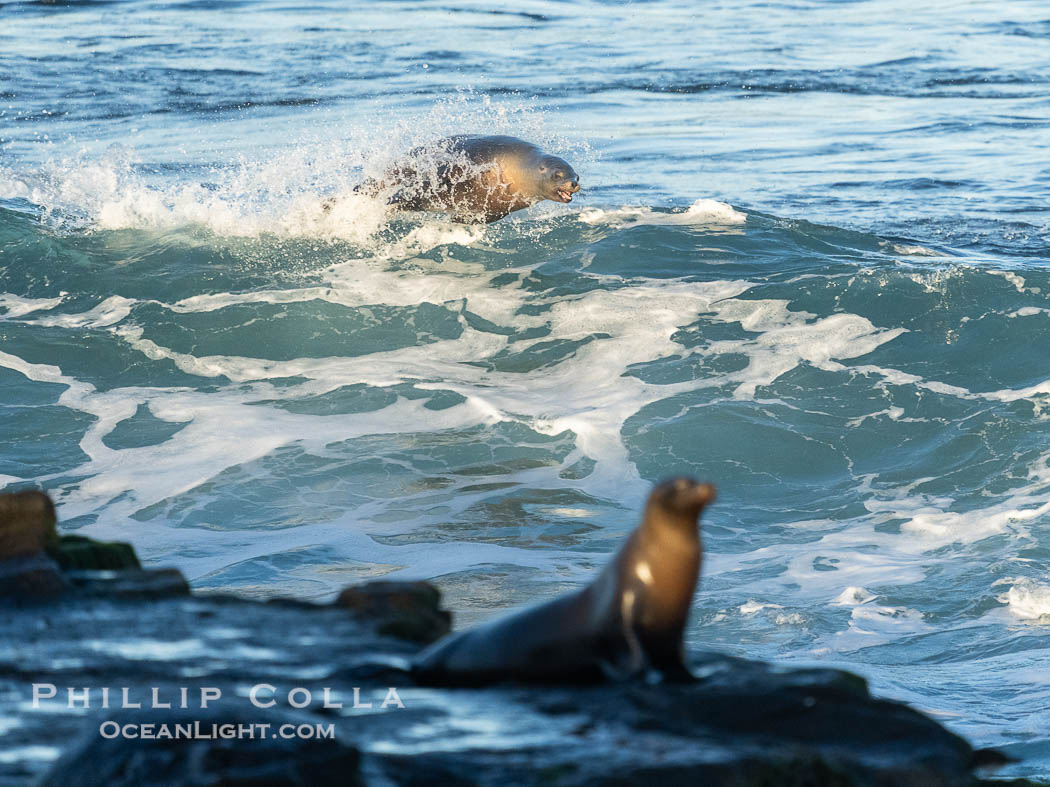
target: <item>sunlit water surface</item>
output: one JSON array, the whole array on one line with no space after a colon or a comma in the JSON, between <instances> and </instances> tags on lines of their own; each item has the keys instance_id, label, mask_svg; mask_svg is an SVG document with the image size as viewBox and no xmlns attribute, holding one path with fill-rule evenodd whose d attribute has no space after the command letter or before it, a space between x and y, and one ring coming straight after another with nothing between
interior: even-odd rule
<instances>
[{"instance_id":1,"label":"sunlit water surface","mask_svg":"<svg viewBox=\"0 0 1050 787\"><path fill-rule=\"evenodd\" d=\"M65 529L133 541L146 562L179 566L199 589L323 599L345 584L374 577L435 579L461 626L584 583L632 527L651 482L685 472L716 483L721 497L704 519L705 564L688 643L753 657L844 666L868 676L877 692L914 703L982 746L998 746L1022 761L1004 773L1050 776L1050 71L1050 14L1040 2L864 2L578 3L389 2L367 6L202 1L5 3L0 7L0 487L43 486L56 497ZM381 203L352 195L327 214L320 206L416 145L456 132L509 133L532 140L574 163L584 189L571 206L547 203L487 227L455 225L437 216L390 214Z\"/></svg>"}]
</instances>

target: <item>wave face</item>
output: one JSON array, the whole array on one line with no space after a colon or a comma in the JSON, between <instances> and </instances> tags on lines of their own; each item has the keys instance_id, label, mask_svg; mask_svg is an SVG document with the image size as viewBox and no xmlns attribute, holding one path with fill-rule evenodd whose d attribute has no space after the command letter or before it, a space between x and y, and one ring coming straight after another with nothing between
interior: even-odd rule
<instances>
[{"instance_id":1,"label":"wave face","mask_svg":"<svg viewBox=\"0 0 1050 787\"><path fill-rule=\"evenodd\" d=\"M868 676L875 690L930 711L981 746L998 746L1021 760L1004 774L1050 777L1050 573L1050 171L1045 167L1050 83L1043 54L1050 28L1034 5L1009 9L936 3L920 14L901 3L729 3L705 10L666 0L637 5L529 2L513 13L470 3L405 2L352 11L323 1L292 13L276 2L2 4L0 8L0 487L44 486L57 498L64 527L97 537L132 540L147 563L178 565L198 589L323 599L347 583L375 577L435 579L461 625L583 583L632 528L650 484L670 474L691 474L717 484L720 498L704 520L705 565L688 642L737 654L847 667ZM535 141L574 164L584 189L571 206L546 203L489 226L457 225L437 215L399 214L351 190L412 148L451 133L508 133Z\"/></svg>"}]
</instances>

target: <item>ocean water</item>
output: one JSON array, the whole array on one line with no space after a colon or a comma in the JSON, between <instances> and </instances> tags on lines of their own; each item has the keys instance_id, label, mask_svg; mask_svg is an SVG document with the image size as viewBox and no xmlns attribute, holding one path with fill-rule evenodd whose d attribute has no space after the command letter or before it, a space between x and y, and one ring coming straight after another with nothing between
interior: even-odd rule
<instances>
[{"instance_id":1,"label":"ocean water","mask_svg":"<svg viewBox=\"0 0 1050 787\"><path fill-rule=\"evenodd\" d=\"M532 0L498 5L458 0L291 4L268 0L13 2L0 4L0 487L42 486L55 497L65 530L132 541L148 564L179 566L197 589L324 599L345 584L377 577L434 579L461 626L584 583L631 530L653 481L688 473L717 484L720 497L701 523L706 554L688 644L753 657L846 667L868 677L877 693L911 702L973 741L1019 758L1004 774L1050 777L1050 55L1050 11L1043 2L832 0L608 3ZM413 147L452 133L510 133L536 142L574 165L583 189L571 206L545 203L489 226L456 225L439 215L397 214L350 190Z\"/></svg>"}]
</instances>

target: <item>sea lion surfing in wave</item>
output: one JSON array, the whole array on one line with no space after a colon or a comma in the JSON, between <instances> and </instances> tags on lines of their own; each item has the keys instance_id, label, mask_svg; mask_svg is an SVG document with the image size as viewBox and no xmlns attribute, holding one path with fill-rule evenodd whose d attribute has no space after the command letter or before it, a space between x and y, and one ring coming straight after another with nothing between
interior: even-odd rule
<instances>
[{"instance_id":1,"label":"sea lion surfing in wave","mask_svg":"<svg viewBox=\"0 0 1050 787\"><path fill-rule=\"evenodd\" d=\"M568 204L579 190L579 178L571 166L561 158L545 153L535 145L511 136L473 136L461 135L446 138L427 146L414 149L379 179L370 179L354 190L370 196L385 196L388 203L402 210L451 212L454 220L464 223L494 222L513 212L547 199Z\"/></svg>"},{"instance_id":2,"label":"sea lion surfing in wave","mask_svg":"<svg viewBox=\"0 0 1050 787\"><path fill-rule=\"evenodd\" d=\"M530 682L562 682L607 679L619 680L657 673L669 678L688 679L681 639L698 578L702 552L697 520L703 508L715 498L714 487L688 478L677 478L658 485L649 496L640 525L596 579L581 590L444 638L422 652L413 663L413 677L420 683L434 685L477 685L507 680Z\"/></svg>"}]
</instances>

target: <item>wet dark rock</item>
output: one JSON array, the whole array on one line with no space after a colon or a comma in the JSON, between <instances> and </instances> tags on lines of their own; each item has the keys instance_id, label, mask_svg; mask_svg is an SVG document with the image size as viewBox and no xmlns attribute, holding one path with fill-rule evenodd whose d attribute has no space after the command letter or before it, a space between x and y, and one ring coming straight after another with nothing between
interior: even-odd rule
<instances>
[{"instance_id":1,"label":"wet dark rock","mask_svg":"<svg viewBox=\"0 0 1050 787\"><path fill-rule=\"evenodd\" d=\"M0 559L0 603L44 603L52 601L59 597L71 587L68 580L64 577L57 564L43 553L38 553Z\"/></svg>"},{"instance_id":2,"label":"wet dark rock","mask_svg":"<svg viewBox=\"0 0 1050 787\"><path fill-rule=\"evenodd\" d=\"M48 551L51 556L64 571L106 570L111 571L142 568L139 560L131 544L124 542L105 542L78 535L64 535L59 537L56 545Z\"/></svg>"},{"instance_id":3,"label":"wet dark rock","mask_svg":"<svg viewBox=\"0 0 1050 787\"><path fill-rule=\"evenodd\" d=\"M394 754L383 759L385 774L398 784L440 783L489 785L510 784L636 784L789 787L796 786L948 787L974 784L968 744L929 718L901 704L871 698L858 678L836 670L777 670L767 664L713 654L696 654L691 665L703 677L693 684L638 685L629 684L581 689L559 687L449 691L457 707L485 708L483 697L502 696L515 720L487 718L491 725L517 731L521 746L504 750L482 746L470 751L442 751L439 746L412 756ZM549 732L545 743L535 731L542 727Z\"/></svg>"},{"instance_id":4,"label":"wet dark rock","mask_svg":"<svg viewBox=\"0 0 1050 787\"><path fill-rule=\"evenodd\" d=\"M0 603L17 604L49 603L68 593L86 596L109 596L113 598L159 598L189 594L189 586L182 574L172 569L144 571L131 545L118 541L100 541L80 535L59 535L56 527L55 506L44 492L28 491L0 495Z\"/></svg>"},{"instance_id":5,"label":"wet dark rock","mask_svg":"<svg viewBox=\"0 0 1050 787\"><path fill-rule=\"evenodd\" d=\"M428 582L403 582L375 581L363 585L349 587L343 590L333 604L348 609L363 619L373 621L380 633L424 644L430 643L450 632L451 624L451 613L440 608L440 592Z\"/></svg>"},{"instance_id":6,"label":"wet dark rock","mask_svg":"<svg viewBox=\"0 0 1050 787\"><path fill-rule=\"evenodd\" d=\"M181 784L199 766L178 759L199 757L197 741L182 747L157 746L163 741L124 741L122 746L103 746L98 730L103 688L108 688L109 706L116 713L123 701L122 689L155 723L172 722L188 715L194 721L224 723L244 718L253 723L279 721L289 712L307 723L336 724L336 740L315 740L302 754L325 776L323 751L358 747L357 727L367 728L373 716L406 714L395 706L385 711L380 707L396 670L374 681L375 669L354 670L354 662L371 664L374 653L406 660L419 646L376 634L374 627L330 605L274 605L227 597L178 596L151 601L69 593L52 605L8 609L0 617L0 690L5 716L18 722L3 731L0 785L14 787L38 782L49 785L72 784L65 771L54 779L43 777L53 764L46 750L63 751L83 734L80 784L124 784L108 776L121 768L155 767L156 773L176 774L170 784ZM259 739L202 745L199 751L234 762L253 759L263 745L278 761L283 750L293 765L301 754ZM339 778L308 778L292 784L353 784L355 770L349 770L349 753L341 751ZM272 685L273 707L256 708L245 695L256 684ZM297 711L289 702L288 693L299 686L313 693L309 707ZM223 696L203 711L200 707L201 687L215 687ZM360 720L343 714L354 713L354 686L359 688L360 702L375 705ZM233 779L231 770L213 784L270 784L269 776L259 781ZM325 687L345 708L324 708ZM172 709L151 709L153 688ZM189 709L178 708L183 687L188 690ZM163 784L151 777L131 784ZM38 690L38 707L33 708L34 684ZM89 688L86 707L82 688Z\"/></svg>"},{"instance_id":7,"label":"wet dark rock","mask_svg":"<svg viewBox=\"0 0 1050 787\"><path fill-rule=\"evenodd\" d=\"M699 678L692 683L430 689L413 685L404 666L420 645L378 633L373 621L334 605L267 604L229 598L185 596L150 601L69 595L59 603L0 616L0 642L19 641L17 650L0 650L0 690L19 723L4 736L6 750L30 752L42 746L64 747L79 734L85 736L59 764L26 756L0 760L0 786L42 779L44 784L189 784L209 773L215 784L283 784L340 785L351 783L521 785L662 784L755 786L976 787L971 746L929 718L898 703L872 698L861 678L835 669L791 669L710 653L693 653L689 667ZM265 723L295 713L296 723L334 725L335 740L283 741L242 739L223 742L102 741L98 718L67 706L68 688L91 687L89 714L101 712L101 687L109 687L113 705L125 687L154 724L188 718L203 724L236 722ZM201 687L215 687L223 696L203 711L198 707ZM32 709L33 684L54 686L54 696ZM251 687L262 685L273 707L256 707L249 701ZM308 706L298 710L289 703L289 692L298 687L310 694ZM173 709L149 709L153 688ZM308 780L297 782L294 769L301 763L311 764ZM257 765L274 768L254 782L247 767ZM187 688L191 708L177 709L180 689ZM325 708L325 689L334 702Z\"/></svg>"},{"instance_id":8,"label":"wet dark rock","mask_svg":"<svg viewBox=\"0 0 1050 787\"><path fill-rule=\"evenodd\" d=\"M683 682L429 688L413 684L409 665L422 646L448 632L450 614L441 609L439 592L427 583L375 582L346 590L329 606L289 600L261 603L225 596L193 596L178 570L63 570L42 550L55 548L50 501L38 496L0 496L0 542L8 555L0 561L0 599L17 602L0 614L0 695L7 706L0 787L30 783L107 787L123 785L463 784L468 785L703 785L713 787L979 787L973 768L1002 764L995 752L977 751L933 720L899 703L871 697L864 679L837 669L791 669L710 653L692 653L688 665L696 680ZM252 737L144 740L101 735L101 723L173 725L288 724L308 730L330 727L333 737ZM107 561L128 550L80 544L78 561ZM18 599L50 602L25 606Z\"/></svg>"},{"instance_id":9,"label":"wet dark rock","mask_svg":"<svg viewBox=\"0 0 1050 787\"><path fill-rule=\"evenodd\" d=\"M184 577L175 569L143 570L132 546L124 542L104 542L77 535L58 535L54 505L47 495L38 491L0 494L0 603L22 605L52 602L67 594L96 597L152 599L189 594L189 587Z\"/></svg>"},{"instance_id":10,"label":"wet dark rock","mask_svg":"<svg viewBox=\"0 0 1050 787\"><path fill-rule=\"evenodd\" d=\"M117 571L69 571L65 576L78 593L85 596L99 596L117 599L156 599L190 594L190 588L184 576L176 569L133 569Z\"/></svg>"}]
</instances>

